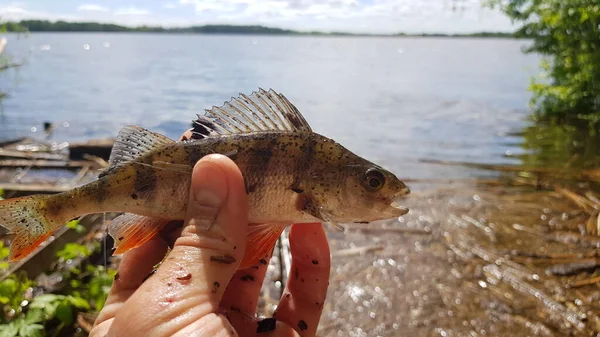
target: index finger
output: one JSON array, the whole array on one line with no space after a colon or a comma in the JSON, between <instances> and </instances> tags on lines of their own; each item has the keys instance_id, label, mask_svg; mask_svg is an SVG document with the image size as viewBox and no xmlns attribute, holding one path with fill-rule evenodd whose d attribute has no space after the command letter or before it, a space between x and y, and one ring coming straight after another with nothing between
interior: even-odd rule
<instances>
[{"instance_id":1,"label":"index finger","mask_svg":"<svg viewBox=\"0 0 600 337\"><path fill-rule=\"evenodd\" d=\"M97 318L90 336L105 336L114 318L123 305L142 283L152 270L154 265L160 262L167 251L167 245L161 238L155 237L137 248L129 251L125 253L120 264L113 284L104 306Z\"/></svg>"},{"instance_id":2,"label":"index finger","mask_svg":"<svg viewBox=\"0 0 600 337\"><path fill-rule=\"evenodd\" d=\"M326 296L329 283L330 267L330 252L326 234L321 223L311 223L309 224L294 224L291 229L289 238L292 258L290 273L286 287L274 316L277 320L285 323L296 330L302 336L315 336Z\"/></svg>"}]
</instances>

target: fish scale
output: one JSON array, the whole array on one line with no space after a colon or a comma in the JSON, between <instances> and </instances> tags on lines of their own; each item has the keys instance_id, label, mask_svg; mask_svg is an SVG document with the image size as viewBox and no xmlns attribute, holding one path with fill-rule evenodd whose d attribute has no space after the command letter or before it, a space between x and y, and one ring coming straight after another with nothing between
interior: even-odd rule
<instances>
[{"instance_id":1,"label":"fish scale","mask_svg":"<svg viewBox=\"0 0 600 337\"><path fill-rule=\"evenodd\" d=\"M27 256L52 233L73 218L91 213L123 212L109 224L109 233L115 240L115 254L121 254L148 241L173 220L183 220L186 212L192 170L197 161L207 155L216 153L228 156L236 163L243 175L248 196L248 243L240 269L257 264L262 256L270 252L285 226L297 223L361 223L401 216L408 210L399 206L399 200L410 192L405 184L389 171L351 152L335 141L313 131L295 106L282 95L272 90L260 90L248 96L242 94L221 106L209 109L193 123L192 139L176 142L162 135L137 126L125 126L117 137L109 160L110 166L100 174L97 180L65 192L50 196L36 195L0 201L0 223L15 234L11 247L10 259L14 261Z\"/></svg>"}]
</instances>

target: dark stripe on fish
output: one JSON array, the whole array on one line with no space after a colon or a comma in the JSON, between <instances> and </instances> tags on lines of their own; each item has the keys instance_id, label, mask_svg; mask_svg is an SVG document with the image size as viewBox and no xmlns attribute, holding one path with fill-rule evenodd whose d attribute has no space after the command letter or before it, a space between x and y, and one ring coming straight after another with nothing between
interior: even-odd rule
<instances>
[{"instance_id":1,"label":"dark stripe on fish","mask_svg":"<svg viewBox=\"0 0 600 337\"><path fill-rule=\"evenodd\" d=\"M107 176L100 178L97 181L97 188L95 189L95 193L94 195L96 200L100 203L104 202L108 197L109 195L109 178L110 177Z\"/></svg>"},{"instance_id":2,"label":"dark stripe on fish","mask_svg":"<svg viewBox=\"0 0 600 337\"><path fill-rule=\"evenodd\" d=\"M184 148L187 158L189 166L193 168L197 162L201 159L204 153L203 152L200 146L192 146L188 144Z\"/></svg>"},{"instance_id":3,"label":"dark stripe on fish","mask_svg":"<svg viewBox=\"0 0 600 337\"><path fill-rule=\"evenodd\" d=\"M293 170L293 175L294 179L292 184L291 189L295 191L302 190L302 181L305 177L309 167L313 160L316 153L315 150L316 140L314 136L306 137L306 141L301 144L299 149L300 153L298 158L295 163Z\"/></svg>"},{"instance_id":4,"label":"dark stripe on fish","mask_svg":"<svg viewBox=\"0 0 600 337\"><path fill-rule=\"evenodd\" d=\"M136 172L134 183L134 189L136 194L140 197L146 200L151 200L153 196L157 186L157 177L155 171L155 169L151 166L152 162L152 158L150 157L141 159L137 165L135 172Z\"/></svg>"},{"instance_id":5,"label":"dark stripe on fish","mask_svg":"<svg viewBox=\"0 0 600 337\"><path fill-rule=\"evenodd\" d=\"M257 192L254 196L257 200L262 197L259 192L262 191L267 177L267 172L269 172L269 168L273 155L273 149L268 147L274 143L266 143L258 142L256 145L248 150L249 157L248 164L248 169L257 174L253 174L248 177L248 182L246 186L251 188L247 191L250 193ZM268 136L275 138L274 134Z\"/></svg>"},{"instance_id":6,"label":"dark stripe on fish","mask_svg":"<svg viewBox=\"0 0 600 337\"><path fill-rule=\"evenodd\" d=\"M245 182L245 184L246 194L250 194L255 192L256 190L256 185L254 184L250 184L247 182Z\"/></svg>"}]
</instances>

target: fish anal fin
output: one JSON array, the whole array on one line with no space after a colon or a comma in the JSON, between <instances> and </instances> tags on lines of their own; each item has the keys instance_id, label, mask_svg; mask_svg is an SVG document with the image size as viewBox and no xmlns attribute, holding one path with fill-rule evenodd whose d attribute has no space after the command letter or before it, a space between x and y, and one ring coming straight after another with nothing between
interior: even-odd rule
<instances>
[{"instance_id":1,"label":"fish anal fin","mask_svg":"<svg viewBox=\"0 0 600 337\"><path fill-rule=\"evenodd\" d=\"M110 167L118 166L121 163L133 160L146 153L151 151L174 143L174 140L158 133L153 132L141 127L129 125L122 128L116 139L111 152L109 160Z\"/></svg>"},{"instance_id":2,"label":"fish anal fin","mask_svg":"<svg viewBox=\"0 0 600 337\"><path fill-rule=\"evenodd\" d=\"M108 228L108 232L113 238L115 242L115 250L112 255L117 255L122 254L129 250L140 246L152 238L169 223L169 220L143 216L129 213L125 213L112 220Z\"/></svg>"},{"instance_id":3,"label":"fish anal fin","mask_svg":"<svg viewBox=\"0 0 600 337\"><path fill-rule=\"evenodd\" d=\"M240 94L239 96L228 101L219 107L214 106L210 109L206 109L204 116L198 115L198 119L193 122L192 139L199 139L221 135L225 135L262 132L312 132L311 128L299 111L285 96L272 90L267 91L261 88L249 95Z\"/></svg>"},{"instance_id":4,"label":"fish anal fin","mask_svg":"<svg viewBox=\"0 0 600 337\"><path fill-rule=\"evenodd\" d=\"M261 259L264 259L271 254L276 242L287 225L285 224L272 224L269 223L265 224L250 224L248 227L248 233L245 253L239 268L240 269L248 268L262 263Z\"/></svg>"}]
</instances>

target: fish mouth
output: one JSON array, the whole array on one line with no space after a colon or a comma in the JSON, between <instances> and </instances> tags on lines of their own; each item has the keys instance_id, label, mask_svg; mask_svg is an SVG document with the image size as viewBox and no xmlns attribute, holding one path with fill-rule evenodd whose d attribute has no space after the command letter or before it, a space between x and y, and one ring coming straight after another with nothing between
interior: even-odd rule
<instances>
[{"instance_id":1,"label":"fish mouth","mask_svg":"<svg viewBox=\"0 0 600 337\"><path fill-rule=\"evenodd\" d=\"M392 203L391 201L390 206L398 210L400 214L399 215L399 216L407 214L409 211L409 209L401 204L403 200L406 195L410 194L410 189L407 187L405 187L392 198Z\"/></svg>"}]
</instances>

